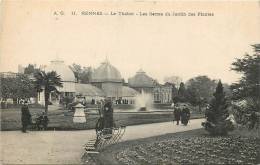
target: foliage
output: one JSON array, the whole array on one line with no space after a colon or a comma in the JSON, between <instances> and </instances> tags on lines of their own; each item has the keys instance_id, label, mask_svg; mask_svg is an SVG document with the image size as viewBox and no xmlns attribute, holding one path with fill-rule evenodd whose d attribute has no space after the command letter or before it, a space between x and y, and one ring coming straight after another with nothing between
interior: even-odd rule
<instances>
[{"instance_id":1,"label":"foliage","mask_svg":"<svg viewBox=\"0 0 260 165\"><path fill-rule=\"evenodd\" d=\"M209 103L212 98L212 96L216 87L216 81L214 80L212 80L206 76L198 76L188 80L187 85L187 94L188 100L191 104L196 105L203 105L201 104Z\"/></svg>"},{"instance_id":2,"label":"foliage","mask_svg":"<svg viewBox=\"0 0 260 165\"><path fill-rule=\"evenodd\" d=\"M164 78L164 82L167 83L175 84L176 87L180 87L179 86L182 81L182 78L178 76L169 76L171 77L166 77Z\"/></svg>"},{"instance_id":3,"label":"foliage","mask_svg":"<svg viewBox=\"0 0 260 165\"><path fill-rule=\"evenodd\" d=\"M258 108L254 106L256 105L251 102L253 101L249 102L251 101L242 100L244 101L237 102L233 102L233 112L235 119L236 123L244 126L250 129L257 128L259 128L260 124L260 119L259 121L260 114L259 112L255 112L255 109Z\"/></svg>"},{"instance_id":4,"label":"foliage","mask_svg":"<svg viewBox=\"0 0 260 165\"><path fill-rule=\"evenodd\" d=\"M37 69L36 66L37 65L29 64L26 68L25 66L24 73L25 74L33 74L39 71L38 67Z\"/></svg>"},{"instance_id":5,"label":"foliage","mask_svg":"<svg viewBox=\"0 0 260 165\"><path fill-rule=\"evenodd\" d=\"M74 74L77 81L77 82L84 83L85 83L85 84L90 82L92 73L93 72L91 67L81 67L81 65L73 63L71 67L70 65L70 67Z\"/></svg>"},{"instance_id":6,"label":"foliage","mask_svg":"<svg viewBox=\"0 0 260 165\"><path fill-rule=\"evenodd\" d=\"M175 103L180 102L186 102L187 101L186 96L187 98L187 94L185 86L183 82L181 82L180 85L180 87L179 87L177 96L173 98L173 100Z\"/></svg>"},{"instance_id":7,"label":"foliage","mask_svg":"<svg viewBox=\"0 0 260 165\"><path fill-rule=\"evenodd\" d=\"M178 96L178 89L177 89L175 84L174 83L166 82L165 85L168 85L172 87L172 98L174 98Z\"/></svg>"},{"instance_id":8,"label":"foliage","mask_svg":"<svg viewBox=\"0 0 260 165\"><path fill-rule=\"evenodd\" d=\"M233 98L231 98L235 101L246 101L248 104L243 108L247 110L246 114L251 115L255 113L260 113L260 44L255 44L257 45L252 45L255 51L256 52L252 55L247 54L241 59L236 59L236 61L232 63L232 67L231 69L239 73L243 74L238 83L232 83L231 87L233 94ZM242 115L246 115L243 113L239 114ZM238 111L237 113L241 112L242 111Z\"/></svg>"},{"instance_id":9,"label":"foliage","mask_svg":"<svg viewBox=\"0 0 260 165\"><path fill-rule=\"evenodd\" d=\"M16 76L18 77L12 78L1 78L1 89L0 87L2 97L5 99L9 98L18 99L25 98L36 97L37 95L37 93L35 89L34 91L33 81L28 78L29 77L23 74L20 74Z\"/></svg>"},{"instance_id":10,"label":"foliage","mask_svg":"<svg viewBox=\"0 0 260 165\"><path fill-rule=\"evenodd\" d=\"M59 74L58 76L56 72L53 72L55 71L45 73L44 71L39 71L41 72L37 72L34 74L35 80L34 85L35 83L35 89L39 92L44 91L45 105L45 110L46 114L48 112L48 108L49 98L51 92L54 91L58 92L56 87L62 87L62 84L61 79Z\"/></svg>"},{"instance_id":11,"label":"foliage","mask_svg":"<svg viewBox=\"0 0 260 165\"><path fill-rule=\"evenodd\" d=\"M214 97L211 101L209 108L207 108L205 114L206 118L206 122L202 123L202 124L208 132L212 135L225 135L230 131L233 129L233 125L231 121L228 119L229 115L228 108L228 104L226 100L225 95L221 81L219 81L217 86L216 88L216 92L212 95L214 95Z\"/></svg>"},{"instance_id":12,"label":"foliage","mask_svg":"<svg viewBox=\"0 0 260 165\"><path fill-rule=\"evenodd\" d=\"M68 105L73 102L73 98L74 99L72 96L66 96L62 98L61 97L60 103L64 105L65 108L68 108Z\"/></svg>"}]
</instances>

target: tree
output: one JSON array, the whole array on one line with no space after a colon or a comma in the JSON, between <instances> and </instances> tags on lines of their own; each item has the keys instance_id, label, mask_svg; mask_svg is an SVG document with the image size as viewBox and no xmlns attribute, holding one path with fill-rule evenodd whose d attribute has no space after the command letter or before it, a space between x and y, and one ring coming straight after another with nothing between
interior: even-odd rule
<instances>
[{"instance_id":1,"label":"tree","mask_svg":"<svg viewBox=\"0 0 260 165\"><path fill-rule=\"evenodd\" d=\"M83 67L83 69L79 76L79 78L80 82L85 84L90 83L91 79L91 78L93 71L91 67Z\"/></svg>"},{"instance_id":2,"label":"tree","mask_svg":"<svg viewBox=\"0 0 260 165\"><path fill-rule=\"evenodd\" d=\"M173 101L176 103L177 102L186 102L187 101L186 97L187 95L184 83L182 81L180 84L180 87L179 87L177 96L174 98L173 97Z\"/></svg>"},{"instance_id":3,"label":"tree","mask_svg":"<svg viewBox=\"0 0 260 165\"><path fill-rule=\"evenodd\" d=\"M176 87L180 87L179 86L182 81L182 78L178 76L169 76L171 77L166 77L164 78L164 82L167 83L167 82L170 83L175 84Z\"/></svg>"},{"instance_id":4,"label":"tree","mask_svg":"<svg viewBox=\"0 0 260 165\"><path fill-rule=\"evenodd\" d=\"M1 77L0 83L1 81L0 87L0 89L1 99L2 97L5 101L7 98L14 98L15 94L15 87L16 89L15 82L15 78L5 78Z\"/></svg>"},{"instance_id":5,"label":"tree","mask_svg":"<svg viewBox=\"0 0 260 165\"><path fill-rule=\"evenodd\" d=\"M202 124L208 132L212 135L226 135L228 132L229 131L233 130L233 126L231 121L228 119L229 115L228 110L228 104L226 100L225 95L221 81L219 81L214 94L212 95L214 96L209 106L206 110L205 114L206 118L206 122L202 123Z\"/></svg>"},{"instance_id":6,"label":"tree","mask_svg":"<svg viewBox=\"0 0 260 165\"><path fill-rule=\"evenodd\" d=\"M242 74L242 76L238 82L239 83L233 83L231 86L233 96L232 98L234 102L244 102L245 106L240 108L238 106L237 109L238 116L242 116L247 119L248 119L248 123L249 122L256 122L250 120L255 118L251 117L247 118L248 114L250 116L258 115L258 124L260 123L259 119L260 113L260 44L254 44L256 45L252 45L252 46L254 50L254 54L253 55L245 54L245 56L241 59L236 59L236 61L232 63L231 71L232 70ZM244 112L245 113L240 113L240 112ZM246 124L247 122L243 122ZM257 124L254 126L258 126Z\"/></svg>"},{"instance_id":7,"label":"tree","mask_svg":"<svg viewBox=\"0 0 260 165\"><path fill-rule=\"evenodd\" d=\"M74 74L77 82L83 83L85 84L90 82L92 73L92 68L90 67L83 67L82 69L81 65L73 63L71 67L70 65L70 67Z\"/></svg>"},{"instance_id":8,"label":"tree","mask_svg":"<svg viewBox=\"0 0 260 165\"><path fill-rule=\"evenodd\" d=\"M191 93L193 93L196 98L190 98L196 100L206 100L204 101L209 102L211 99L217 84L215 80L211 80L209 77L205 76L197 76L187 81L186 86L187 86L187 90Z\"/></svg>"},{"instance_id":9,"label":"tree","mask_svg":"<svg viewBox=\"0 0 260 165\"><path fill-rule=\"evenodd\" d=\"M79 75L82 71L82 69L80 65L73 63L72 66L69 66L70 68L73 72L77 82L79 82Z\"/></svg>"},{"instance_id":10,"label":"tree","mask_svg":"<svg viewBox=\"0 0 260 165\"><path fill-rule=\"evenodd\" d=\"M1 78L1 97L5 99L6 100L7 98L11 98L15 100L19 99L24 98L36 97L37 93L35 89L34 91L33 81L28 78L29 77L23 74L20 74L16 76L18 77L8 78Z\"/></svg>"},{"instance_id":11,"label":"tree","mask_svg":"<svg viewBox=\"0 0 260 165\"><path fill-rule=\"evenodd\" d=\"M29 64L28 66L24 68L24 74L34 74L34 73L39 71L38 67L37 69L36 66L37 65Z\"/></svg>"},{"instance_id":12,"label":"tree","mask_svg":"<svg viewBox=\"0 0 260 165\"><path fill-rule=\"evenodd\" d=\"M178 95L178 90L175 85L174 83L167 82L163 85L167 85L172 87L172 93L171 91L172 95L172 101L174 101L174 97L175 99Z\"/></svg>"},{"instance_id":13,"label":"tree","mask_svg":"<svg viewBox=\"0 0 260 165\"><path fill-rule=\"evenodd\" d=\"M44 92L45 104L45 111L47 115L48 111L49 97L51 92L54 91L58 92L56 87L62 87L62 84L61 79L59 74L58 76L56 72L53 72L55 71L45 73L44 71L39 71L41 72L37 72L34 74L35 80L35 87L38 92Z\"/></svg>"},{"instance_id":14,"label":"tree","mask_svg":"<svg viewBox=\"0 0 260 165\"><path fill-rule=\"evenodd\" d=\"M260 44L258 44L253 46L255 49L255 54L251 55L246 54L243 59L236 59L236 61L232 63L232 67L231 69L239 73L242 73L243 75L239 81L238 83L234 83L230 86L233 92L233 99L236 100L251 100L255 107L260 113Z\"/></svg>"},{"instance_id":15,"label":"tree","mask_svg":"<svg viewBox=\"0 0 260 165\"><path fill-rule=\"evenodd\" d=\"M206 107L204 106L209 103L212 98L213 94L217 84L215 80L211 80L209 77L205 76L198 76L188 80L186 84L187 88L187 101L193 105L199 107L199 112L202 112L202 107Z\"/></svg>"},{"instance_id":16,"label":"tree","mask_svg":"<svg viewBox=\"0 0 260 165\"><path fill-rule=\"evenodd\" d=\"M26 98L35 97L37 96L37 92L34 87L33 81L32 80L28 78L28 76L24 74L22 74L18 75L15 79L16 93L17 94L15 94L18 99L22 98Z\"/></svg>"}]
</instances>

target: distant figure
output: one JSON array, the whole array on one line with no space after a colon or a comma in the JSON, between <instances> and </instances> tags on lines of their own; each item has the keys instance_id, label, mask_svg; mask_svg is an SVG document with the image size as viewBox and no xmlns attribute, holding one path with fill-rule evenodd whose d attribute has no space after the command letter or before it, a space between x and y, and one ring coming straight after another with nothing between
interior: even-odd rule
<instances>
[{"instance_id":1,"label":"distant figure","mask_svg":"<svg viewBox=\"0 0 260 165\"><path fill-rule=\"evenodd\" d=\"M29 109L27 100L26 102L25 100L21 108L21 114L22 128L22 132L25 133L26 133L27 126L31 123L31 115Z\"/></svg>"},{"instance_id":2,"label":"distant figure","mask_svg":"<svg viewBox=\"0 0 260 165\"><path fill-rule=\"evenodd\" d=\"M103 110L104 112L104 128L109 128L113 128L114 124L113 117L113 112L112 101L108 100L106 100L106 104L105 102ZM105 133L109 134L112 134L112 129L110 130L109 130Z\"/></svg>"},{"instance_id":3,"label":"distant figure","mask_svg":"<svg viewBox=\"0 0 260 165\"><path fill-rule=\"evenodd\" d=\"M179 123L181 115L181 110L178 104L176 104L174 108L174 115L175 121L178 123L175 125L179 125Z\"/></svg>"},{"instance_id":4,"label":"distant figure","mask_svg":"<svg viewBox=\"0 0 260 165\"><path fill-rule=\"evenodd\" d=\"M184 105L184 106L181 112L181 121L183 125L184 123L185 127L187 125L190 118L190 110L187 105Z\"/></svg>"}]
</instances>

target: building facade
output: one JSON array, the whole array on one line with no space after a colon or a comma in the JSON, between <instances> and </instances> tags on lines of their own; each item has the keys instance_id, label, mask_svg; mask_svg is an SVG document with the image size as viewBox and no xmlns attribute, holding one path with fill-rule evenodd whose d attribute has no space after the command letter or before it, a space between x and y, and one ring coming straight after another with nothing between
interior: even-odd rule
<instances>
[{"instance_id":1,"label":"building facade","mask_svg":"<svg viewBox=\"0 0 260 165\"><path fill-rule=\"evenodd\" d=\"M143 92L151 95L154 103L161 103L165 104L168 103L172 103L172 91L173 87L172 86L167 84L163 85L162 85L157 82L152 78L145 73L141 68L134 76L128 79L128 83L130 87L136 90L141 93Z\"/></svg>"},{"instance_id":2,"label":"building facade","mask_svg":"<svg viewBox=\"0 0 260 165\"><path fill-rule=\"evenodd\" d=\"M151 101L154 103L163 103L163 104L172 102L172 85L161 85L152 78L146 74L143 70L139 70L134 76L128 79L128 84L124 83L119 70L115 67L107 60L94 70L89 84L84 84L76 82L75 76L73 72L69 66L65 65L64 61L60 60L53 60L49 65L42 69L47 72L54 71L62 78L63 87L57 87L59 94L52 92L50 95L50 102L53 104L60 104L63 99L68 97L73 98L78 98L83 99L87 102L95 102L102 99L109 98L116 104L134 104L135 102L136 96L142 93L149 94L153 100ZM44 95L42 91L38 95L38 102L44 106Z\"/></svg>"}]
</instances>

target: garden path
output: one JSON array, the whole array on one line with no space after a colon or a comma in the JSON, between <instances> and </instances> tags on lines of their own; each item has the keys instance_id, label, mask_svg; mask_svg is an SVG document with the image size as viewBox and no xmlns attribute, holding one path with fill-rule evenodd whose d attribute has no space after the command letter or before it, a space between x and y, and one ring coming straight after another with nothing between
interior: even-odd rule
<instances>
[{"instance_id":1,"label":"garden path","mask_svg":"<svg viewBox=\"0 0 260 165\"><path fill-rule=\"evenodd\" d=\"M87 141L95 136L95 130L84 130L82 131L31 131L28 133L22 133L19 131L1 131L0 142L0 164L66 164L81 164L81 156L84 151L83 146ZM171 122L158 123L129 126L126 127L126 132L122 139L122 141L132 140L142 138L184 131L201 128L201 122L205 119L195 119L191 120L188 126L183 126L181 125L177 126Z\"/></svg>"}]
</instances>

